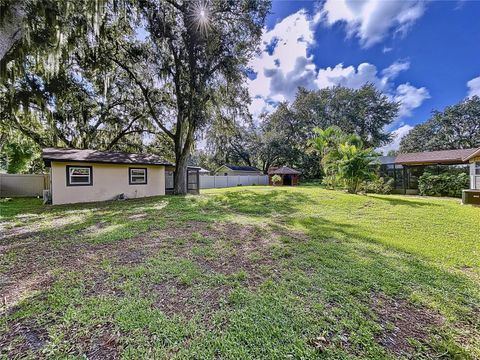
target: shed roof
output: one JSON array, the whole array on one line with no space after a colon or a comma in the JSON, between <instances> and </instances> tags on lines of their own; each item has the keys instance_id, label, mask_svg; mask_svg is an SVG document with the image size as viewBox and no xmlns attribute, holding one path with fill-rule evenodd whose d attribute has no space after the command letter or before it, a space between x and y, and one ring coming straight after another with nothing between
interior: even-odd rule
<instances>
[{"instance_id":1,"label":"shed roof","mask_svg":"<svg viewBox=\"0 0 480 360\"><path fill-rule=\"evenodd\" d=\"M240 166L229 164L225 164L224 166L232 170L239 171L261 171L257 168L252 166Z\"/></svg>"},{"instance_id":2,"label":"shed roof","mask_svg":"<svg viewBox=\"0 0 480 360\"><path fill-rule=\"evenodd\" d=\"M448 150L425 152L399 154L396 158L394 163L398 164L459 164L467 162L469 156L476 152L479 149L459 149L457 150Z\"/></svg>"},{"instance_id":3,"label":"shed roof","mask_svg":"<svg viewBox=\"0 0 480 360\"><path fill-rule=\"evenodd\" d=\"M87 149L83 150L77 149L55 148L44 148L42 152L42 157L45 163L49 165L51 161L68 162L106 163L121 164L153 165L174 165L158 156L150 154L135 154L120 152L114 152L93 150Z\"/></svg>"},{"instance_id":4,"label":"shed roof","mask_svg":"<svg viewBox=\"0 0 480 360\"><path fill-rule=\"evenodd\" d=\"M273 169L267 173L271 174L276 175L274 174L283 175L300 175L301 173L300 171L284 166L282 166L282 167L274 169Z\"/></svg>"}]
</instances>

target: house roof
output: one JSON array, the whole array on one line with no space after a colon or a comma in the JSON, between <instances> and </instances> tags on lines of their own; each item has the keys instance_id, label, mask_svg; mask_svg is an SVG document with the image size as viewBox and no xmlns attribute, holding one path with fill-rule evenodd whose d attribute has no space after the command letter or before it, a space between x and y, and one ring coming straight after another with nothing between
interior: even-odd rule
<instances>
[{"instance_id":1,"label":"house roof","mask_svg":"<svg viewBox=\"0 0 480 360\"><path fill-rule=\"evenodd\" d=\"M44 148L42 152L42 157L47 167L52 161L67 162L76 162L99 163L127 164L146 165L174 165L158 156L150 154L135 154L120 152L114 152L93 150L85 149L87 150L59 148Z\"/></svg>"},{"instance_id":2,"label":"house roof","mask_svg":"<svg viewBox=\"0 0 480 360\"><path fill-rule=\"evenodd\" d=\"M460 149L458 150L448 150L425 152L410 153L400 154L396 157L395 162L397 164L459 164L467 162L468 158L479 149Z\"/></svg>"},{"instance_id":3,"label":"house roof","mask_svg":"<svg viewBox=\"0 0 480 360\"><path fill-rule=\"evenodd\" d=\"M480 157L480 148L477 149L472 153L463 159L466 161L467 161L475 157Z\"/></svg>"},{"instance_id":4,"label":"house roof","mask_svg":"<svg viewBox=\"0 0 480 360\"><path fill-rule=\"evenodd\" d=\"M257 168L252 166L240 166L228 164L225 164L224 166L232 170L239 171L261 171Z\"/></svg>"},{"instance_id":5,"label":"house roof","mask_svg":"<svg viewBox=\"0 0 480 360\"><path fill-rule=\"evenodd\" d=\"M269 170L268 174L269 174L276 175L274 174L283 175L300 175L301 173L301 172L291 168L284 166L282 166L282 167L270 170Z\"/></svg>"}]
</instances>

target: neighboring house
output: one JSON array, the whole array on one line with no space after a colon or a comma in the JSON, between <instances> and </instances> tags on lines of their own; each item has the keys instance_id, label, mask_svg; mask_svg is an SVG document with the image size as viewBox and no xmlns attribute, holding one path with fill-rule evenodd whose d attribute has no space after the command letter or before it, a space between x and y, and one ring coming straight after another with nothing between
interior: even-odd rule
<instances>
[{"instance_id":1,"label":"neighboring house","mask_svg":"<svg viewBox=\"0 0 480 360\"><path fill-rule=\"evenodd\" d=\"M50 196L52 204L59 204L101 201L119 198L133 198L164 195L173 189L174 165L156 155L144 154L133 154L118 152L54 148L45 148L42 154L43 160L50 173ZM198 168L188 168L188 191L198 193Z\"/></svg>"},{"instance_id":2,"label":"neighboring house","mask_svg":"<svg viewBox=\"0 0 480 360\"><path fill-rule=\"evenodd\" d=\"M448 167L462 168L470 174L470 190L467 190L466 195L472 198L465 201L472 201L476 200L478 195L478 202L480 205L480 148L473 149L464 149L409 153L400 154L395 157L380 157L379 159L382 176L393 177L396 191L406 194L414 194L418 192L418 178L426 171L434 172L439 172Z\"/></svg>"},{"instance_id":3,"label":"neighboring house","mask_svg":"<svg viewBox=\"0 0 480 360\"><path fill-rule=\"evenodd\" d=\"M211 174L211 171L203 168L201 167L199 167L199 174L200 176L209 175Z\"/></svg>"},{"instance_id":4,"label":"neighboring house","mask_svg":"<svg viewBox=\"0 0 480 360\"><path fill-rule=\"evenodd\" d=\"M269 183L270 185L274 185L272 179L273 175L279 175L281 178L281 185L288 186L294 186L298 185L299 177L301 174L301 172L297 170L284 166L280 167L271 167L268 169Z\"/></svg>"},{"instance_id":5,"label":"neighboring house","mask_svg":"<svg viewBox=\"0 0 480 360\"><path fill-rule=\"evenodd\" d=\"M262 171L255 167L251 166L238 166L229 164L225 164L215 171L215 175L220 176L236 176L240 175L241 176L262 175Z\"/></svg>"}]
</instances>

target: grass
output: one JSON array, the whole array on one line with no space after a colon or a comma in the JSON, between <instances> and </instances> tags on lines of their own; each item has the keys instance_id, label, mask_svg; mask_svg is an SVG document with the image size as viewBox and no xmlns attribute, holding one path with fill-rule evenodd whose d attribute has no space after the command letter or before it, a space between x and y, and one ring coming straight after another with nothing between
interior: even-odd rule
<instances>
[{"instance_id":1,"label":"grass","mask_svg":"<svg viewBox=\"0 0 480 360\"><path fill-rule=\"evenodd\" d=\"M66 206L43 206L37 199L18 199L0 202L0 289L5 299L0 320L0 357L9 358L181 358L283 358L476 358L480 355L480 210L449 199L375 195L359 196L309 186L294 188L248 187L203 191L201 196L166 197Z\"/></svg>"}]
</instances>

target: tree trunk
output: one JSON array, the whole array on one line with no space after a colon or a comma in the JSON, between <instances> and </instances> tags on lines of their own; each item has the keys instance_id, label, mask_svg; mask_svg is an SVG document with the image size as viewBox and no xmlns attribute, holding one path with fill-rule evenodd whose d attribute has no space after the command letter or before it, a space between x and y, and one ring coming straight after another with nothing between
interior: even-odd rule
<instances>
[{"instance_id":1,"label":"tree trunk","mask_svg":"<svg viewBox=\"0 0 480 360\"><path fill-rule=\"evenodd\" d=\"M17 4L12 6L11 10L11 14L9 19L5 19L4 22L0 28L0 39L3 39L0 43L0 60L2 60L8 56L8 55L20 41L22 37L23 33L22 28L22 23L24 15L23 11L21 9L21 4Z\"/></svg>"},{"instance_id":2,"label":"tree trunk","mask_svg":"<svg viewBox=\"0 0 480 360\"><path fill-rule=\"evenodd\" d=\"M187 194L187 158L183 156L176 156L176 162L174 180L174 193L179 195L183 195Z\"/></svg>"},{"instance_id":3,"label":"tree trunk","mask_svg":"<svg viewBox=\"0 0 480 360\"><path fill-rule=\"evenodd\" d=\"M174 178L174 193L178 195L183 195L187 194L187 173L188 161L191 151L193 145L195 128L193 124L190 123L186 136L185 141L182 141L183 138L182 133L183 128L180 124L177 129L178 131L176 135L175 142L175 146L176 168Z\"/></svg>"}]
</instances>

